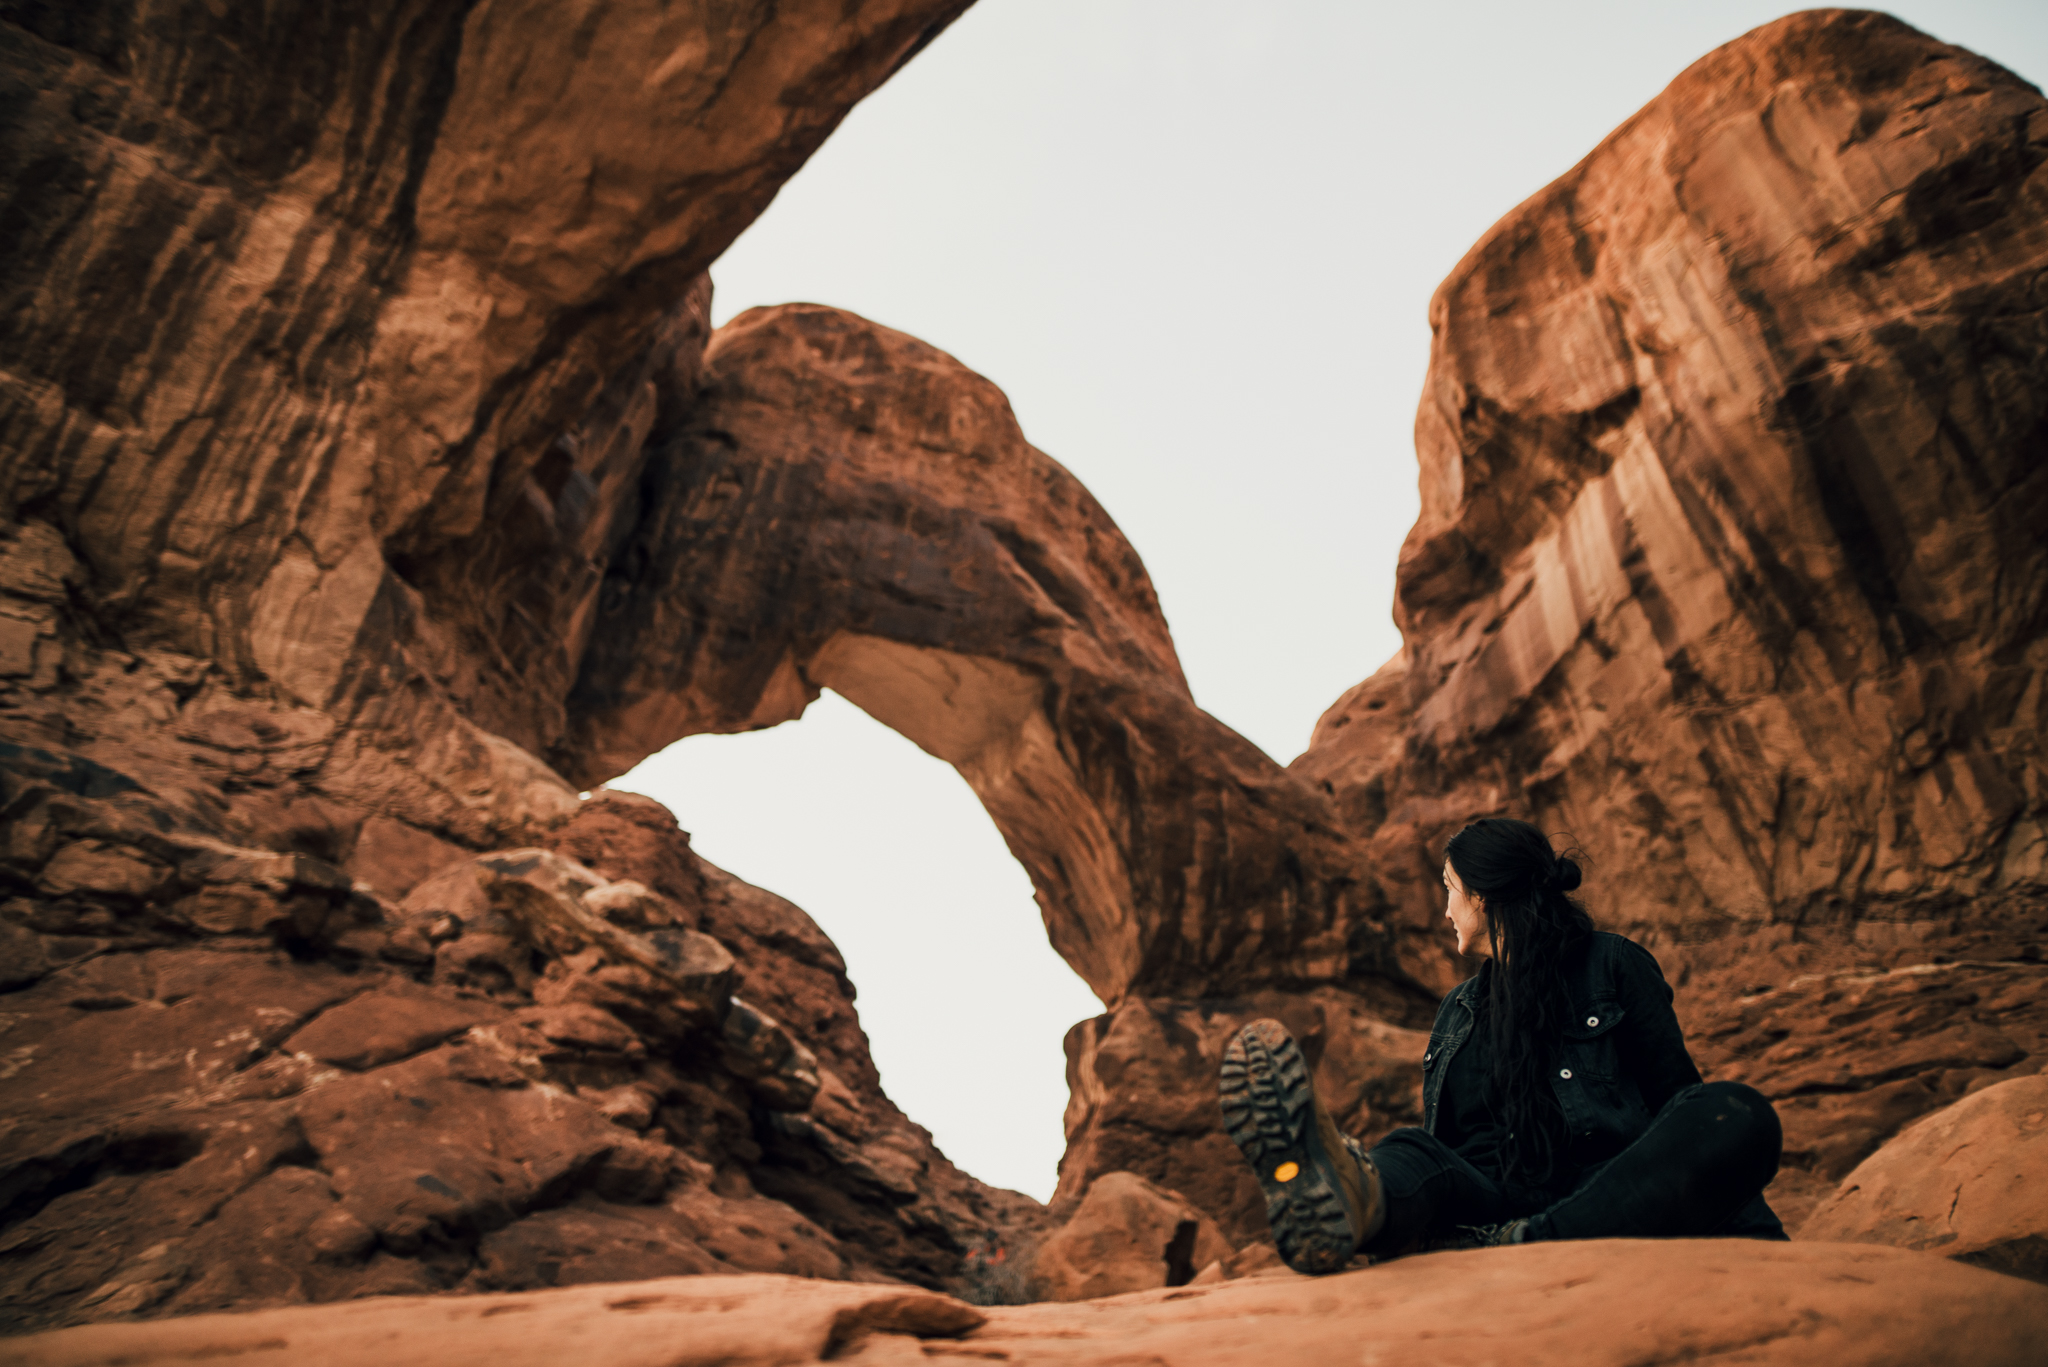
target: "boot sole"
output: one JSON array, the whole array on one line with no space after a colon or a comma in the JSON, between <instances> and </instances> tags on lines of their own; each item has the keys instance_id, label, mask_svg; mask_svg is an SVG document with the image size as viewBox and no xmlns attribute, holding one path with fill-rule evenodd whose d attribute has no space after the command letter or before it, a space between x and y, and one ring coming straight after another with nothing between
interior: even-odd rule
<instances>
[{"instance_id":1,"label":"boot sole","mask_svg":"<svg viewBox=\"0 0 2048 1367\"><path fill-rule=\"evenodd\" d=\"M1308 1069L1298 1044L1276 1021L1258 1020L1240 1029L1226 1048L1219 1077L1219 1099L1226 1131L1250 1163L1265 1196L1268 1218L1281 1258L1297 1272L1316 1275L1339 1271L1351 1260L1358 1243L1336 1167L1337 1160L1351 1161L1349 1154L1329 1155L1320 1137L1315 1100ZM1289 1163L1295 1166L1291 1179L1278 1179Z\"/></svg>"}]
</instances>

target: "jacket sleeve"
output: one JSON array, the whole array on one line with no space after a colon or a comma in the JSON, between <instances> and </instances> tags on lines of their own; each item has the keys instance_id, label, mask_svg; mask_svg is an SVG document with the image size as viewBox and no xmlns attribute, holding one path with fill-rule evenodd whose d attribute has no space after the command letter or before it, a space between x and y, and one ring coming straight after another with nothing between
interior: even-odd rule
<instances>
[{"instance_id":1,"label":"jacket sleeve","mask_svg":"<svg viewBox=\"0 0 2048 1367\"><path fill-rule=\"evenodd\" d=\"M1615 969L1615 984L1625 1015L1618 1042L1622 1067L1638 1088L1652 1117L1679 1091L1703 1080L1685 1045L1684 1036L1672 1006L1674 995L1653 955L1638 945L1623 939Z\"/></svg>"}]
</instances>

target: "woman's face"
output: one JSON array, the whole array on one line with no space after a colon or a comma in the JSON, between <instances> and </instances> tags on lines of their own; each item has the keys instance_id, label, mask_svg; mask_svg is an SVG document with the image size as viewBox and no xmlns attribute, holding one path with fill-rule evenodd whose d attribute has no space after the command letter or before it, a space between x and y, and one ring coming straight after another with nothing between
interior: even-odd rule
<instances>
[{"instance_id":1,"label":"woman's face","mask_svg":"<svg viewBox=\"0 0 2048 1367\"><path fill-rule=\"evenodd\" d=\"M1447 916L1457 936L1458 954L1490 957L1492 950L1487 928L1483 897L1468 895L1451 864L1447 858L1443 868L1443 879L1448 895Z\"/></svg>"}]
</instances>

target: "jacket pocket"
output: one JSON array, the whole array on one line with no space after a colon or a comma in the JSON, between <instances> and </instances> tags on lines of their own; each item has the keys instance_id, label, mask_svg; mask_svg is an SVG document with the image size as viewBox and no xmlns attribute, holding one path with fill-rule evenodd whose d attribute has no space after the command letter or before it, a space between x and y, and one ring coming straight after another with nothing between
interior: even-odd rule
<instances>
[{"instance_id":1,"label":"jacket pocket","mask_svg":"<svg viewBox=\"0 0 2048 1367\"><path fill-rule=\"evenodd\" d=\"M1591 1077L1609 1080L1619 1077L1620 1064L1615 1031L1625 1018L1625 1010L1615 1001L1602 999L1583 1007L1567 1024L1564 1030L1563 1066L1566 1079L1580 1071Z\"/></svg>"}]
</instances>

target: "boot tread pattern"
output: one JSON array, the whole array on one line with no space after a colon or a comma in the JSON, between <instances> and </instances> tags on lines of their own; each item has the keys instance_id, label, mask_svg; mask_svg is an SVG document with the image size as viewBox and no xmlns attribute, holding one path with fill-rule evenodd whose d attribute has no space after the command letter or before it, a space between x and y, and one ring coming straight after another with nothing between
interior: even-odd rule
<instances>
[{"instance_id":1,"label":"boot tread pattern","mask_svg":"<svg viewBox=\"0 0 2048 1367\"><path fill-rule=\"evenodd\" d=\"M1298 1045L1276 1021L1258 1020L1240 1029L1226 1048L1219 1079L1219 1100L1227 1132L1251 1164L1266 1197L1268 1217L1281 1257L1298 1272L1332 1273L1348 1263L1357 1245L1342 1195L1328 1177L1328 1163L1350 1155L1329 1155L1321 1159L1313 1091L1305 1059ZM1298 1164L1298 1172L1290 1181L1276 1181L1275 1172L1288 1162Z\"/></svg>"}]
</instances>

